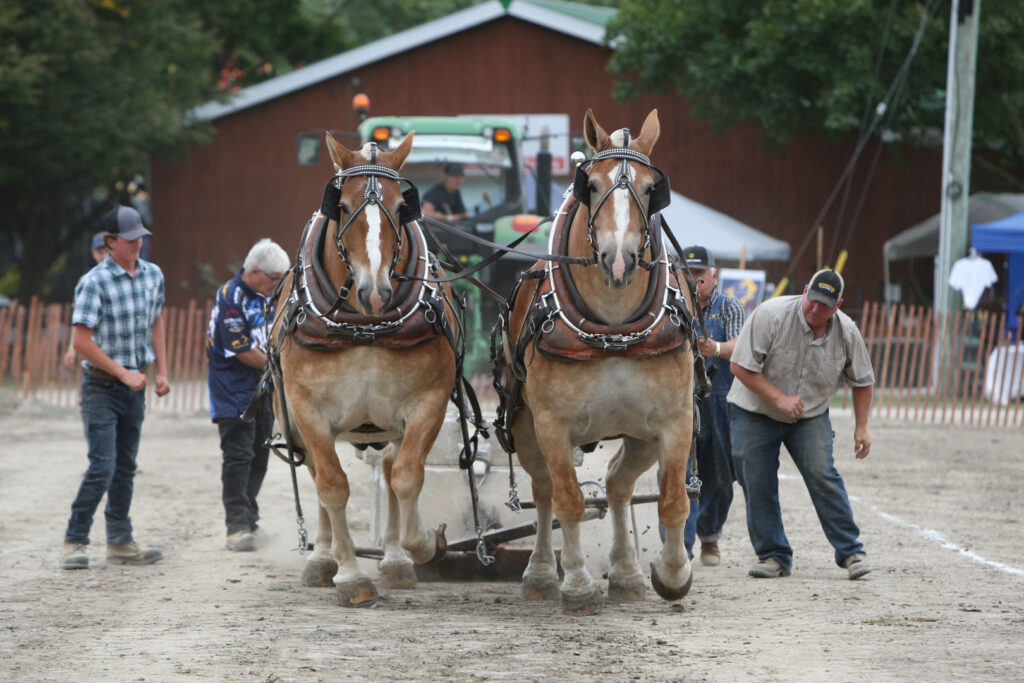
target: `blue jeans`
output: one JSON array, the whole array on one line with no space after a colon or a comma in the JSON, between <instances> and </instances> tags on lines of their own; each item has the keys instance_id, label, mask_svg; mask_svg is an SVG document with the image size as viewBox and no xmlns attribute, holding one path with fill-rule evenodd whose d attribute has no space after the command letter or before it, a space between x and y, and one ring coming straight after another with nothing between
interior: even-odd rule
<instances>
[{"instance_id":1,"label":"blue jeans","mask_svg":"<svg viewBox=\"0 0 1024 683\"><path fill-rule=\"evenodd\" d=\"M733 499L734 468L731 454L730 421L729 409L725 394L712 394L695 404L700 411L701 423L700 433L696 438L697 468L702 484L699 498L691 500L691 509L684 528L684 543L691 557L694 544L697 537L704 542L713 542L719 540Z\"/></svg>"},{"instance_id":2,"label":"blue jeans","mask_svg":"<svg viewBox=\"0 0 1024 683\"><path fill-rule=\"evenodd\" d=\"M216 418L220 436L222 456L222 501L225 511L225 521L228 535L241 531L256 531L259 512L256 499L267 471L269 450L264 444L271 432L273 418L267 401L264 409L249 424L238 418Z\"/></svg>"},{"instance_id":3,"label":"blue jeans","mask_svg":"<svg viewBox=\"0 0 1024 683\"><path fill-rule=\"evenodd\" d=\"M827 411L819 416L786 423L731 405L731 436L736 475L746 497L747 526L752 545L760 560L773 558L788 570L792 570L793 552L784 531L778 492L778 475L780 446L785 445L803 478L823 531L835 551L835 562L839 565L852 554L863 553L863 546L858 540L859 530L854 521L852 511L842 478L834 466L832 447L834 434Z\"/></svg>"},{"instance_id":4,"label":"blue jeans","mask_svg":"<svg viewBox=\"0 0 1024 683\"><path fill-rule=\"evenodd\" d=\"M81 411L88 448L89 464L71 508L71 513L65 534L65 541L80 544L88 544L90 530L95 512L105 493L108 499L105 511L107 543L117 545L133 541L131 520L129 514L132 499L136 460L145 408L145 391L134 392L121 382L98 378L88 374L83 374Z\"/></svg>"}]
</instances>

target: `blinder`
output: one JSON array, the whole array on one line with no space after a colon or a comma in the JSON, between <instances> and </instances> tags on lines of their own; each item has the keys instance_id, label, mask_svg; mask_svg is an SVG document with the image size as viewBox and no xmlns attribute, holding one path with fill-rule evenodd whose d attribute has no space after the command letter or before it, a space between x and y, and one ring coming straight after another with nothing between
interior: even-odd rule
<instances>
[{"instance_id":1,"label":"blinder","mask_svg":"<svg viewBox=\"0 0 1024 683\"><path fill-rule=\"evenodd\" d=\"M340 222L340 196L344 177L336 176L325 183L319 212L330 219ZM422 217L420 200L418 188L410 183L408 187L402 191L403 203L398 213L400 225L404 225Z\"/></svg>"},{"instance_id":2,"label":"blinder","mask_svg":"<svg viewBox=\"0 0 1024 683\"><path fill-rule=\"evenodd\" d=\"M647 212L649 216L662 210L669 205L671 200L669 178L662 170L649 164L645 164L654 171L658 177L652 187ZM591 195L589 180L589 167L597 157L577 166L573 184L573 193L577 200L590 207Z\"/></svg>"},{"instance_id":3,"label":"blinder","mask_svg":"<svg viewBox=\"0 0 1024 683\"><path fill-rule=\"evenodd\" d=\"M412 221L422 218L420 199L418 189L410 183L410 186L402 191L403 200L403 204L399 211L400 224L404 225Z\"/></svg>"}]
</instances>

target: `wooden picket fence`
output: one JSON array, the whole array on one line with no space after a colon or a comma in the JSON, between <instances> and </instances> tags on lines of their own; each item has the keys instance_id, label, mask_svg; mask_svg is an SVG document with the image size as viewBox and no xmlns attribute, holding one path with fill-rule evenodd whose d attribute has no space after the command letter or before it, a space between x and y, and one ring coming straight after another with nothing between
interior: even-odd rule
<instances>
[{"instance_id":1,"label":"wooden picket fence","mask_svg":"<svg viewBox=\"0 0 1024 683\"><path fill-rule=\"evenodd\" d=\"M9 307L0 309L0 388L15 391L19 396L58 406L78 406L81 378L80 356L73 369L65 368L60 362L70 342L71 304L44 303L32 298L27 308L16 301ZM164 312L171 393L158 399L153 389L154 367L149 369L150 380L147 387L147 409L181 412L209 411L205 341L212 301L198 302L192 299L186 306L166 306ZM489 406L496 402L489 374L479 373L471 379L480 401Z\"/></svg>"},{"instance_id":2,"label":"wooden picket fence","mask_svg":"<svg viewBox=\"0 0 1024 683\"><path fill-rule=\"evenodd\" d=\"M0 387L16 392L21 397L34 399L57 406L76 406L79 401L81 377L80 356L72 369L65 368L61 361L70 341L72 304L45 303L33 298L27 307L14 301L11 306L0 310ZM205 337L212 301L199 303L192 299L186 306L169 306L164 308L171 393L161 399L155 396L153 375L155 368L150 367L147 389L147 409L183 412L206 411L209 405L206 381L207 369L205 350Z\"/></svg>"},{"instance_id":3,"label":"wooden picket fence","mask_svg":"<svg viewBox=\"0 0 1024 683\"><path fill-rule=\"evenodd\" d=\"M911 421L1021 427L1024 421L1020 398L1024 391L1024 351L1019 324L1014 335L1008 335L1006 313L961 311L941 317L925 306L891 306L867 301L862 309L859 325L868 347L876 377L872 415ZM21 396L60 406L77 406L82 370L64 368L60 361L70 341L71 304L44 303L34 299L26 307L16 302L0 311L0 386ZM172 390L167 397L156 398L151 375L147 398L149 409L183 412L208 411L207 374L205 338L212 302L191 300L184 306L165 307L169 372ZM489 376L481 373L471 379L483 404L495 402ZM849 405L849 390L843 390L842 404Z\"/></svg>"},{"instance_id":4,"label":"wooden picket fence","mask_svg":"<svg viewBox=\"0 0 1024 683\"><path fill-rule=\"evenodd\" d=\"M1024 347L1021 343L1021 325L1010 335L1006 312L961 311L937 315L928 307L865 302L859 325L871 356L876 378L872 415L923 422L950 423L985 426L1021 426L1024 419L1020 398L1024 391Z\"/></svg>"}]
</instances>

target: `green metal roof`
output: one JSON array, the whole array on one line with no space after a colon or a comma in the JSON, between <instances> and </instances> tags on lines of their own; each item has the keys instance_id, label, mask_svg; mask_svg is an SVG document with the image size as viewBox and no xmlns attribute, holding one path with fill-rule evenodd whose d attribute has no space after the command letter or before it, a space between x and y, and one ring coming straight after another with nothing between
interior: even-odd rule
<instances>
[{"instance_id":1,"label":"green metal roof","mask_svg":"<svg viewBox=\"0 0 1024 683\"><path fill-rule=\"evenodd\" d=\"M359 131L361 138L368 139L373 128L379 127L398 128L404 133L414 131L420 135L483 135L484 128L508 128L514 140L522 139L522 128L516 123L497 117L429 117L425 116L399 117L382 116L380 117L370 117L360 124Z\"/></svg>"},{"instance_id":2,"label":"green metal roof","mask_svg":"<svg viewBox=\"0 0 1024 683\"><path fill-rule=\"evenodd\" d=\"M618 11L616 7L607 7L584 4L565 0L518 0L522 3L527 3L569 16L602 27L606 27L609 21L617 15ZM509 2L504 2L506 9Z\"/></svg>"}]
</instances>

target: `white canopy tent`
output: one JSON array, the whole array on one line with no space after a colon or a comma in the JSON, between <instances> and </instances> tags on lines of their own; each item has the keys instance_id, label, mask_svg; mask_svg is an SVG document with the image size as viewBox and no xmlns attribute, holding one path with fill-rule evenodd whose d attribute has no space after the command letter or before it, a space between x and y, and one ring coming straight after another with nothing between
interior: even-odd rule
<instances>
[{"instance_id":1,"label":"white canopy tent","mask_svg":"<svg viewBox=\"0 0 1024 683\"><path fill-rule=\"evenodd\" d=\"M903 231L886 241L883 246L884 277L887 293L889 289L890 277L890 265L892 261L914 258L933 257L938 253L940 225L940 214L936 214ZM968 225L991 222L1024 211L1024 194L979 192L970 197L968 208Z\"/></svg>"},{"instance_id":2,"label":"white canopy tent","mask_svg":"<svg viewBox=\"0 0 1024 683\"><path fill-rule=\"evenodd\" d=\"M671 202L661 213L682 247L696 244L707 247L717 259L739 261L745 249L745 260L750 261L761 260L784 261L790 258L790 245L785 241L772 237L729 216L672 191Z\"/></svg>"}]
</instances>

